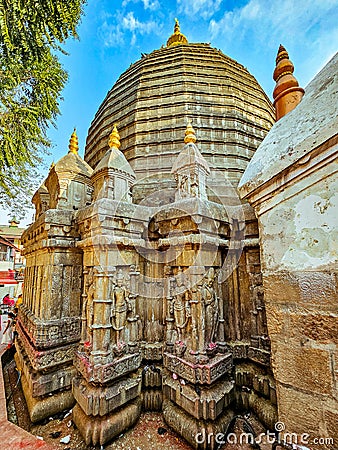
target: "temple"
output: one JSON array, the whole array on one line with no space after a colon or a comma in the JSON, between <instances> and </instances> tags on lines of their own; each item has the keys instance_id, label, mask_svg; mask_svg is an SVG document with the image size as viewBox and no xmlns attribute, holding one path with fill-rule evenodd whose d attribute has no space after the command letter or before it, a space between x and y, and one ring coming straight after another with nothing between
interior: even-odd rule
<instances>
[{"instance_id":1,"label":"temple","mask_svg":"<svg viewBox=\"0 0 338 450\"><path fill-rule=\"evenodd\" d=\"M337 306L334 297L334 257L329 240L334 228L334 158L337 154L337 115L325 115L325 108L337 109L334 95L337 78L337 56L305 91L298 86L287 52L281 45L276 61L274 107L254 77L243 66L207 44L188 43L177 22L166 46L143 57L123 73L108 93L89 128L84 159L79 156L76 131L71 135L68 153L51 168L46 179L33 198L36 211L35 221L22 236L27 264L23 301L19 314L16 362L22 373L22 383L31 419L36 422L64 409L73 407L73 419L87 445L104 445L135 424L143 410L162 411L165 421L195 449L217 449L216 434L224 433L235 414L250 410L266 428L274 430L277 420L283 420L289 432L309 432L335 437L334 424L338 417L337 392ZM314 208L311 218L302 218L309 201ZM201 444L195 437L200 433L211 436ZM301 416L309 403L314 416ZM304 239L311 244L311 251L304 248ZM326 251L317 244L325 240Z\"/></svg>"}]
</instances>

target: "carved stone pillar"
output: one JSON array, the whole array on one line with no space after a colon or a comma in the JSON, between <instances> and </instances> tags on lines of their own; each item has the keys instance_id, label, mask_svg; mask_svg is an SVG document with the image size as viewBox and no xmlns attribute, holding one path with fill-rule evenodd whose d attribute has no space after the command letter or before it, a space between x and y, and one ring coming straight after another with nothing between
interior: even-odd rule
<instances>
[{"instance_id":1,"label":"carved stone pillar","mask_svg":"<svg viewBox=\"0 0 338 450\"><path fill-rule=\"evenodd\" d=\"M31 419L34 423L73 405L74 401L70 386L75 373L72 363L76 346L80 338L80 304L82 261L82 252L74 246L78 234L71 226L74 212L66 211L47 210L23 235L24 253L29 268L28 273L35 276L25 283L23 297L18 320L18 338L16 342L16 363L22 374L22 383Z\"/></svg>"}]
</instances>

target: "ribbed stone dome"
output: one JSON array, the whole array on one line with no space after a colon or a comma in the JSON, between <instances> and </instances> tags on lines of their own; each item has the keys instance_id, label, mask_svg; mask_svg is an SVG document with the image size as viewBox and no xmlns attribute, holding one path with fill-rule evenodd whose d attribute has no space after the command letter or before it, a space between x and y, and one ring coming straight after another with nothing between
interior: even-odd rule
<instances>
[{"instance_id":1,"label":"ribbed stone dome","mask_svg":"<svg viewBox=\"0 0 338 450\"><path fill-rule=\"evenodd\" d=\"M216 193L210 195L214 201L222 192L223 186L229 182L236 187L250 159L274 122L274 110L270 101L256 80L243 66L208 44L197 44L183 44L164 47L144 56L121 75L102 103L90 127L86 143L85 160L94 168L106 152L108 147L108 138L114 123L117 123L121 139L121 149L135 172L138 181L133 190L134 201L138 202L161 189L167 190L157 201L161 203L174 200L175 181L170 173L175 159L184 147L184 132L190 119L197 135L196 145L211 167L208 187ZM155 193L152 200L156 202Z\"/></svg>"}]
</instances>

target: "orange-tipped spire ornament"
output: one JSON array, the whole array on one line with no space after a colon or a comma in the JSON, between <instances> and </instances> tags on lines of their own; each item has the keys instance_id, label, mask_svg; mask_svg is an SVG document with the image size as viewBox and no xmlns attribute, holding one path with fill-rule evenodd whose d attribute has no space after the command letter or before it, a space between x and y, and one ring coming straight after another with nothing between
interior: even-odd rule
<instances>
[{"instance_id":1,"label":"orange-tipped spire ornament","mask_svg":"<svg viewBox=\"0 0 338 450\"><path fill-rule=\"evenodd\" d=\"M79 154L78 153L79 147L78 142L78 138L76 133L76 129L74 127L74 130L70 138L69 143L69 153Z\"/></svg>"},{"instance_id":2,"label":"orange-tipped spire ornament","mask_svg":"<svg viewBox=\"0 0 338 450\"><path fill-rule=\"evenodd\" d=\"M196 137L195 132L190 121L189 121L185 132L185 136L184 140L185 144L191 143L195 143L196 141Z\"/></svg>"},{"instance_id":3,"label":"orange-tipped spire ornament","mask_svg":"<svg viewBox=\"0 0 338 450\"><path fill-rule=\"evenodd\" d=\"M304 94L304 89L300 87L296 79L293 74L294 70L294 67L285 48L280 44L276 60L276 67L273 74L273 79L277 82L273 92L274 104L276 111L276 120L278 120L296 107L300 102Z\"/></svg>"},{"instance_id":4,"label":"orange-tipped spire ornament","mask_svg":"<svg viewBox=\"0 0 338 450\"><path fill-rule=\"evenodd\" d=\"M120 136L117 129L117 125L115 123L112 131L109 137L109 143L108 141L109 148L115 147L115 148L119 149L121 145L120 140Z\"/></svg>"}]
</instances>

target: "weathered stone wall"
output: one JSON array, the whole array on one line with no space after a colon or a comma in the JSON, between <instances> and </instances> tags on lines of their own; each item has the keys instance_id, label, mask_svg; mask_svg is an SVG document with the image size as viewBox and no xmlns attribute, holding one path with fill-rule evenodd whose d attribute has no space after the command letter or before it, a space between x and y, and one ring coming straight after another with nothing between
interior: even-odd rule
<instances>
[{"instance_id":1,"label":"weathered stone wall","mask_svg":"<svg viewBox=\"0 0 338 450\"><path fill-rule=\"evenodd\" d=\"M254 206L259 220L264 291L268 328L272 346L272 363L277 385L279 420L284 423L288 432L309 434L311 439L330 438L336 442L327 443L327 448L336 448L338 443L337 425L338 421L338 346L337 257L337 159L338 151L337 124L337 75L338 59L337 54L307 88L303 100L297 108L279 121L258 150L241 182L240 191ZM311 447L316 448L316 442L310 441Z\"/></svg>"}]
</instances>

